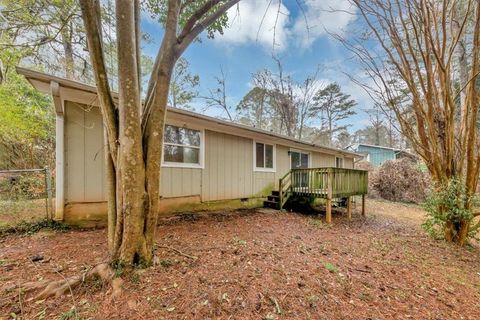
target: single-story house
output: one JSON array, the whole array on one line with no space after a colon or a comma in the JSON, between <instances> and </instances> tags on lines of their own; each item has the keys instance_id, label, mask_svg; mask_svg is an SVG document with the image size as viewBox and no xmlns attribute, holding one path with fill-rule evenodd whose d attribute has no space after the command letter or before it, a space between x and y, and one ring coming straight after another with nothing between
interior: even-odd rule
<instances>
[{"instance_id":1,"label":"single-story house","mask_svg":"<svg viewBox=\"0 0 480 320\"><path fill-rule=\"evenodd\" d=\"M361 156L353 152L317 145L259 129L180 109L168 108L164 144L164 153L161 172L161 201L162 213L200 209L262 205L263 199L269 195L273 189L278 188L279 179L292 168L331 167L354 168L354 158ZM104 174L104 144L102 119L95 87L78 82L18 67L17 72L23 75L37 90L52 95L56 116L56 218L69 222L87 221L102 225L106 219L106 200Z\"/></svg>"},{"instance_id":2,"label":"single-story house","mask_svg":"<svg viewBox=\"0 0 480 320\"><path fill-rule=\"evenodd\" d=\"M351 146L348 149L356 153L363 155L363 160L370 162L374 166L381 166L385 161L390 160L394 160L402 158L408 158L416 161L418 157L406 150L377 145L363 144L358 143Z\"/></svg>"}]
</instances>

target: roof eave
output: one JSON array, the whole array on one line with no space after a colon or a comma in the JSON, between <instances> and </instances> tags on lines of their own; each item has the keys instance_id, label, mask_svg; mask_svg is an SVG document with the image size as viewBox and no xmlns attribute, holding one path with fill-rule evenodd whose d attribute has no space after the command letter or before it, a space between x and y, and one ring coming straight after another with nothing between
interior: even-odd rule
<instances>
[{"instance_id":1,"label":"roof eave","mask_svg":"<svg viewBox=\"0 0 480 320\"><path fill-rule=\"evenodd\" d=\"M226 121L203 115L193 112L176 108L168 107L168 111L188 116L223 125L230 126L267 136L310 147L337 154L351 156L354 158L362 158L363 155L353 152L307 142L286 136L236 123ZM32 70L18 66L16 68L17 73L23 75L31 85L42 92L51 94L50 90L45 88L50 88L50 84L54 82L65 88L83 91L96 95L97 91L95 86L64 78L47 74L42 72ZM36 81L44 83L46 85L40 90ZM119 94L112 92L113 97L117 98Z\"/></svg>"}]
</instances>

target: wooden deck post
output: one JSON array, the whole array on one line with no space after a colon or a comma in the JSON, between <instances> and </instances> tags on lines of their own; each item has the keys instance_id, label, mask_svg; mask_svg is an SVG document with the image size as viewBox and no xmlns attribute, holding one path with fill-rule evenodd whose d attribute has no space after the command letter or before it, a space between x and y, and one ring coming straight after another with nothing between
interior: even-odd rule
<instances>
[{"instance_id":1,"label":"wooden deck post","mask_svg":"<svg viewBox=\"0 0 480 320\"><path fill-rule=\"evenodd\" d=\"M326 204L326 222L327 224L331 224L332 222L332 199L328 198L327 197Z\"/></svg>"},{"instance_id":2,"label":"wooden deck post","mask_svg":"<svg viewBox=\"0 0 480 320\"><path fill-rule=\"evenodd\" d=\"M366 198L365 194L362 194L362 216L365 216L366 206Z\"/></svg>"},{"instance_id":3,"label":"wooden deck post","mask_svg":"<svg viewBox=\"0 0 480 320\"><path fill-rule=\"evenodd\" d=\"M332 221L332 206L333 186L333 178L334 180L333 172L331 168L329 168L327 172L327 190L326 211L326 223L331 225Z\"/></svg>"},{"instance_id":4,"label":"wooden deck post","mask_svg":"<svg viewBox=\"0 0 480 320\"><path fill-rule=\"evenodd\" d=\"M347 214L348 220L351 220L352 218L352 205L351 196L347 197Z\"/></svg>"}]
</instances>

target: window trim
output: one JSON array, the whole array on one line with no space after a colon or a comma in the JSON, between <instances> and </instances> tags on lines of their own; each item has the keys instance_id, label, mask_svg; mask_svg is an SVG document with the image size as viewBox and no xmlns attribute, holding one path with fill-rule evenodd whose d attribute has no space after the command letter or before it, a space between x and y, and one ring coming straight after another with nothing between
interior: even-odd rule
<instances>
[{"instance_id":1,"label":"window trim","mask_svg":"<svg viewBox=\"0 0 480 320\"><path fill-rule=\"evenodd\" d=\"M259 140L255 140L254 138L253 143L253 171L256 172L276 172L276 145L275 143ZM273 148L273 168L257 167L256 164L256 144L259 143L265 145L271 145ZM264 164L265 162L265 148L264 146Z\"/></svg>"},{"instance_id":2,"label":"window trim","mask_svg":"<svg viewBox=\"0 0 480 320\"><path fill-rule=\"evenodd\" d=\"M162 151L161 167L170 168L189 168L204 169L205 161L205 129L201 127L194 126L188 125L184 123L173 122L169 122L164 124L165 126L169 125L172 126L194 130L199 131L200 133L200 146L196 148L198 148L200 153L199 156L199 163L189 163L171 162L167 162L164 160L165 154L164 150L165 144L163 140L162 146L163 150ZM182 145L178 144L178 145L184 147L192 147L190 146ZM169 145L177 145L173 143L166 143Z\"/></svg>"},{"instance_id":3,"label":"window trim","mask_svg":"<svg viewBox=\"0 0 480 320\"><path fill-rule=\"evenodd\" d=\"M309 151L307 151L300 149L290 148L289 151L289 168L292 169L291 154L293 152L299 153L302 154L307 154L308 156L308 168L312 168L312 161L313 153Z\"/></svg>"}]
</instances>

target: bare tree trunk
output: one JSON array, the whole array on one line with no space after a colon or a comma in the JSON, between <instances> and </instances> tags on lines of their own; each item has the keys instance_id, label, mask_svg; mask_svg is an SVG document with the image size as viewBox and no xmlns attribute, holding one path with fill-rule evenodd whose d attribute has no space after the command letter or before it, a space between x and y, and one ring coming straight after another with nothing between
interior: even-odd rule
<instances>
[{"instance_id":1,"label":"bare tree trunk","mask_svg":"<svg viewBox=\"0 0 480 320\"><path fill-rule=\"evenodd\" d=\"M62 30L61 34L62 38L62 43L64 51L65 56L64 59L65 67L65 71L67 79L74 79L74 68L73 47L72 42L71 31L68 25Z\"/></svg>"},{"instance_id":2,"label":"bare tree trunk","mask_svg":"<svg viewBox=\"0 0 480 320\"><path fill-rule=\"evenodd\" d=\"M122 230L117 230L114 242L113 258L122 261L137 263L142 262L149 262L143 227L144 211L149 209L145 206L145 169L143 156L141 119L140 115L141 107L139 76L137 60L137 38L135 6L135 2L127 0L116 0L116 6L117 21L121 21L117 26L117 33L119 76L119 145L116 172L117 189L124 191L116 194L117 200L117 216L123 219Z\"/></svg>"}]
</instances>

